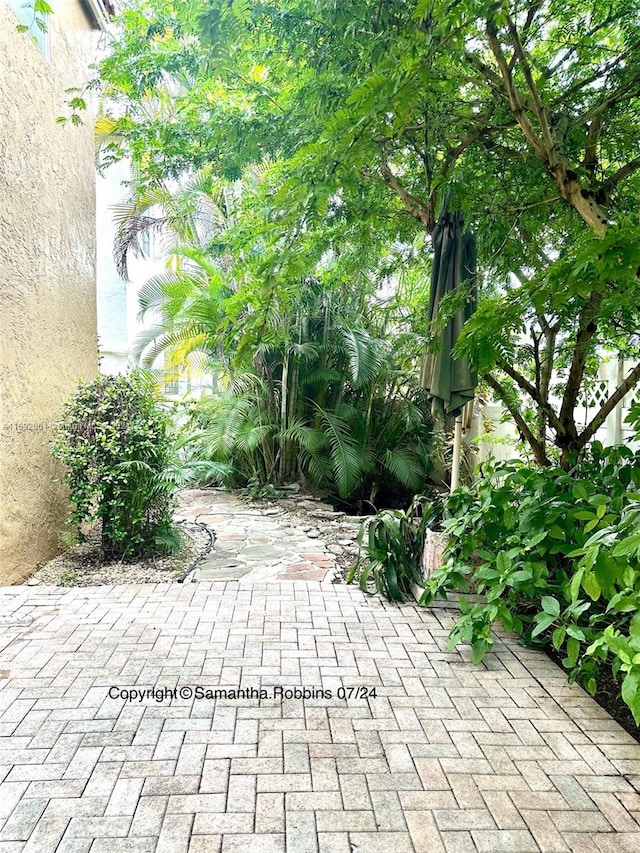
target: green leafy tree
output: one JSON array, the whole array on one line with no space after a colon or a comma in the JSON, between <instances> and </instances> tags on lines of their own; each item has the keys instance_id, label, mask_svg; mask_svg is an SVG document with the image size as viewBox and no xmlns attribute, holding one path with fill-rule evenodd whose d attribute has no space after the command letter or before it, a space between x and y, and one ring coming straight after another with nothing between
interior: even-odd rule
<instances>
[{"instance_id":1,"label":"green leafy tree","mask_svg":"<svg viewBox=\"0 0 640 853\"><path fill-rule=\"evenodd\" d=\"M268 155L274 163L245 205L233 236L242 271L236 307L248 346L255 345L277 311L288 310L299 294L301 284L327 252L335 254L337 275L354 264L362 251L381 260L388 245L416 245L428 238L446 191L478 236L484 281L483 302L462 344L493 391L509 409L538 463L546 466L555 452L565 469L588 442L612 406L640 380L640 363L583 431L577 427L575 412L580 391L592 375L599 347L637 355L637 241L640 157L637 146L640 24L637 0L596 1L586 9L580 0L516 3L469 0L453 5L432 0L359 0L350 4L318 3L310 0L150 2L135 3L122 15L122 32L100 69L108 116L103 150L105 162L129 153L147 184L206 166L231 179ZM564 385L557 396L552 391L554 372Z\"/></svg>"}]
</instances>

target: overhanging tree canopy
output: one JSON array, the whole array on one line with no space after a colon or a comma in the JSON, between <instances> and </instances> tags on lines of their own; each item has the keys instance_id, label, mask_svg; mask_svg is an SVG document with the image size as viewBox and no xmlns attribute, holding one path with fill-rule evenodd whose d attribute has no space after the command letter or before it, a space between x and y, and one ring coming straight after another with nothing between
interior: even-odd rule
<instances>
[{"instance_id":1,"label":"overhanging tree canopy","mask_svg":"<svg viewBox=\"0 0 640 853\"><path fill-rule=\"evenodd\" d=\"M254 333L264 332L260 314L295 298L297 282L330 250L337 257L337 277L357 270L364 252L383 258L385 244L407 245L432 231L444 184L457 183L466 220L477 235L484 266L484 299L461 345L510 411L540 464L549 462L549 432L565 463L586 444L615 402L640 379L640 364L580 435L573 415L581 387L594 368L596 347L611 346L636 356L639 180L640 9L637 0L516 3L359 0L348 4L310 0L255 2L248 0L149 0L133 4L122 18L124 30L100 70L111 119L103 150L106 159L130 153L145 183L206 166L231 179L268 155L274 163L247 202L233 238L242 261L244 286L237 295L238 312L251 305ZM559 407L551 406L553 370L564 380Z\"/></svg>"}]
</instances>

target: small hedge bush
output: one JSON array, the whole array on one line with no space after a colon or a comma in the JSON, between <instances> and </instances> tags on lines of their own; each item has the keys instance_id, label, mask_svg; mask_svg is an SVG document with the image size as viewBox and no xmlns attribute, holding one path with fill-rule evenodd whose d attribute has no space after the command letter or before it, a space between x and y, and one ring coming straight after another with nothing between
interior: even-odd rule
<instances>
[{"instance_id":1,"label":"small hedge bush","mask_svg":"<svg viewBox=\"0 0 640 853\"><path fill-rule=\"evenodd\" d=\"M143 372L135 371L126 376L99 376L80 387L66 406L52 450L54 457L66 465L65 481L69 488L72 507L70 523L79 530L81 524L101 521L102 549L105 557L129 559L176 550L180 542L172 523L172 511L174 507L175 481L169 472L171 450L168 417L161 409L151 381Z\"/></svg>"}]
</instances>

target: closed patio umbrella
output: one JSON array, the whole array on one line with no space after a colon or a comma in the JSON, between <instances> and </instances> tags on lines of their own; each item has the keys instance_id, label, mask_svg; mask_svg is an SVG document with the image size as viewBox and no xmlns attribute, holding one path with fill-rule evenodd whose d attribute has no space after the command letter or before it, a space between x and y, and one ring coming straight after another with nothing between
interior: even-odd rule
<instances>
[{"instance_id":1,"label":"closed patio umbrella","mask_svg":"<svg viewBox=\"0 0 640 853\"><path fill-rule=\"evenodd\" d=\"M438 345L429 348L425 355L422 368L421 384L433 398L434 414L441 419L446 415L456 417L451 485L452 492L458 485L462 439L462 411L465 405L473 400L477 378L466 359L455 358L452 353L462 327L476 308L476 252L475 239L469 230L464 231L464 224L459 212L451 213L445 210L440 216L432 234L434 254L428 316L431 330ZM443 298L453 296L462 288L466 295L463 303L443 325L438 320Z\"/></svg>"}]
</instances>

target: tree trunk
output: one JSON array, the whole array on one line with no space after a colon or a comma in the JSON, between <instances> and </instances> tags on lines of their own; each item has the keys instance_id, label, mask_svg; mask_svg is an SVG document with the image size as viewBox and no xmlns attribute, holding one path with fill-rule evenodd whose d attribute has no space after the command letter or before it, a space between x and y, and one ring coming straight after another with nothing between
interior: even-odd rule
<instances>
[{"instance_id":1,"label":"tree trunk","mask_svg":"<svg viewBox=\"0 0 640 853\"><path fill-rule=\"evenodd\" d=\"M548 167L555 180L561 195L578 213L587 225L599 236L604 236L607 229L607 218L604 209L596 202L594 192L583 187L576 172L565 157L561 156L557 158L557 163L549 162Z\"/></svg>"},{"instance_id":2,"label":"tree trunk","mask_svg":"<svg viewBox=\"0 0 640 853\"><path fill-rule=\"evenodd\" d=\"M285 366L282 377L280 438L279 483L289 483L296 477L297 448L295 442L286 434L295 416L297 404L297 397L299 370L298 364L294 361L292 365L291 357L288 353L285 357Z\"/></svg>"}]
</instances>

